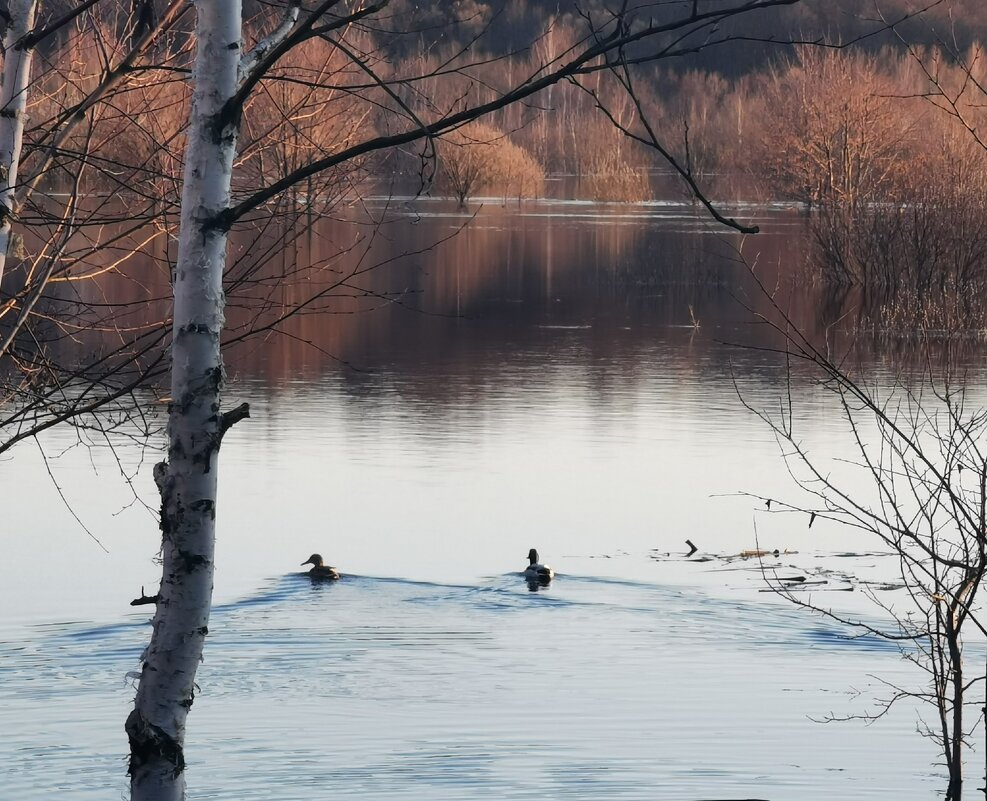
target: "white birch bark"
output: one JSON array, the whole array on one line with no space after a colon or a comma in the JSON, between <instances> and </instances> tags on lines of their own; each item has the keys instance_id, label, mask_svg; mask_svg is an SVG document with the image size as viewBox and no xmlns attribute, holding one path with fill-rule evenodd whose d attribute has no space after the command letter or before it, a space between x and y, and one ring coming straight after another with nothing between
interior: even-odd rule
<instances>
[{"instance_id":1,"label":"white birch bark","mask_svg":"<svg viewBox=\"0 0 987 801\"><path fill-rule=\"evenodd\" d=\"M131 746L131 789L133 801L176 801L185 797L184 750L186 718L194 697L194 681L208 628L213 582L217 476L216 453L230 416L220 415L220 397L224 375L219 343L224 321L223 275L227 245L227 232L205 224L228 206L238 119L219 126L219 111L236 90L240 59L241 9L239 0L197 0L197 49L182 198L178 253L175 270L172 376L168 459L154 469L162 501L161 514L163 572L150 644L145 652L135 706L126 723Z\"/></svg>"},{"instance_id":2,"label":"white birch bark","mask_svg":"<svg viewBox=\"0 0 987 801\"><path fill-rule=\"evenodd\" d=\"M24 42L28 33L33 29L38 0L11 0L8 7L10 18L8 27L3 39L4 57L0 90L0 285L2 281L11 237L12 215L15 210L15 191L21 154L32 59L34 50L33 46L25 47Z\"/></svg>"}]
</instances>

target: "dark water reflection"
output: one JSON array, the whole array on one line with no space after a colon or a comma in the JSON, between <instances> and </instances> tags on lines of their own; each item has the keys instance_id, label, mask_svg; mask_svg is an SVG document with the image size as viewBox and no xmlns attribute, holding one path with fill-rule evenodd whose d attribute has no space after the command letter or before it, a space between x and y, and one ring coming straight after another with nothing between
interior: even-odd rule
<instances>
[{"instance_id":1,"label":"dark water reflection","mask_svg":"<svg viewBox=\"0 0 987 801\"><path fill-rule=\"evenodd\" d=\"M691 325L690 305L701 323L737 319L741 312L731 295L745 289L744 275L731 261L740 240L713 228L689 206L600 206L548 201L515 209L481 207L474 219L433 202L434 211L409 210L389 226L363 261L369 264L395 258L390 265L355 278L347 294L372 293L374 298L336 297L328 304L336 314L329 318L306 314L292 321L287 329L291 337L257 352L261 368L288 376L322 366L333 370L337 366L325 354L309 353L306 362L295 363L304 353L298 342L311 342L352 365L369 369L385 360L391 368L407 362L417 370L461 352L469 362L485 340L502 344L496 356L539 349L567 332L582 332L594 358L603 360L643 341L653 341L656 328ZM798 223L781 214L777 231L757 241L760 248L784 243L783 227ZM281 300L286 304L300 302L299 288L291 286Z\"/></svg>"},{"instance_id":2,"label":"dark water reflection","mask_svg":"<svg viewBox=\"0 0 987 801\"><path fill-rule=\"evenodd\" d=\"M917 337L874 337L874 318L885 297L813 283L803 271L809 239L804 212L783 206L735 204L723 207L729 215L761 225L760 235L744 237L714 224L702 210L683 202L609 204L547 199L516 205L489 198L461 211L443 199L372 198L308 229L274 219L252 229L234 232L227 278L227 360L232 373L273 385L337 373L358 392L374 372L415 374L431 387L436 400L467 390L482 376L527 356L548 367L567 358L566 349L580 348L582 359L615 377L632 378L641 356L663 340L689 343L681 358L693 367L702 359L728 373L732 361L759 358L721 347L724 342L777 348L783 341L751 313L767 311L769 292L803 334L870 367L891 362L894 370L924 364L929 351L916 347ZM164 233L148 243L146 232L140 232L91 258L90 270L103 269L131 244L146 243L99 282L54 286L70 307L75 299L123 306L120 325L146 331L149 321L166 319L174 243ZM964 336L930 346L963 367L979 359L983 340ZM121 337L78 332L63 346L78 354L80 341L116 345ZM456 382L441 371L451 363L465 371Z\"/></svg>"},{"instance_id":3,"label":"dark water reflection","mask_svg":"<svg viewBox=\"0 0 987 801\"><path fill-rule=\"evenodd\" d=\"M747 238L713 225L701 210L684 203L608 204L547 200L515 206L488 199L463 213L443 201L387 201L380 200L373 214L387 219L376 229L347 222L327 223L287 245L279 260L326 265L299 281L277 282L277 270L259 287L241 286L242 295L231 293L231 341L266 326L289 308L304 307L273 335L230 348L228 362L245 376L261 376L270 385L338 373L356 394L373 386L374 372L411 376L437 402L453 402L508 366L527 363L548 369L569 359L577 348L581 362L599 371L602 392L607 381L630 380L659 342L685 343L671 354L681 370L712 369L727 375L735 362L778 363L780 359L724 348L724 343L777 348L783 341L750 313L767 311L767 290L808 338L871 369L901 371L927 364L928 348L964 367L979 360L982 341L965 337L917 348L917 337L874 338L871 320L882 299L812 283L801 273L808 245L804 214L792 208L736 205L729 213L758 221L763 233ZM240 262L248 265L258 246L252 239Z\"/></svg>"}]
</instances>

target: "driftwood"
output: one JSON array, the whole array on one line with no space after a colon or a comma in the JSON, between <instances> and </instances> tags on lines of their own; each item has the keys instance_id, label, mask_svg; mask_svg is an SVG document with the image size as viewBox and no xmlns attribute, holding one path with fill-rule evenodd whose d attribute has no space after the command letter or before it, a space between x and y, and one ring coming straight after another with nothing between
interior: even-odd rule
<instances>
[{"instance_id":1,"label":"driftwood","mask_svg":"<svg viewBox=\"0 0 987 801\"><path fill-rule=\"evenodd\" d=\"M784 555L794 554L798 551L774 549L773 550L763 549L746 549L734 554L715 554L705 555L691 561L709 561L713 559L720 559L725 560L757 558L768 557L778 557ZM685 558L690 559L699 549L689 538L685 542L689 547L689 551L685 554Z\"/></svg>"},{"instance_id":2,"label":"driftwood","mask_svg":"<svg viewBox=\"0 0 987 801\"><path fill-rule=\"evenodd\" d=\"M142 585L140 597L131 601L129 605L134 606L153 604L157 604L160 599L160 595L156 594L153 596L148 596L144 594L144 589Z\"/></svg>"}]
</instances>

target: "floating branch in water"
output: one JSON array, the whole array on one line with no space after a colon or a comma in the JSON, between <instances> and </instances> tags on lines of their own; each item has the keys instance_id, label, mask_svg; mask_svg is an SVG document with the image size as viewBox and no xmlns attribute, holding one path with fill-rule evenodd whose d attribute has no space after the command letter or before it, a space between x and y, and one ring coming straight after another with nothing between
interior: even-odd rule
<instances>
[{"instance_id":1,"label":"floating branch in water","mask_svg":"<svg viewBox=\"0 0 987 801\"><path fill-rule=\"evenodd\" d=\"M131 601L129 605L134 606L153 604L157 604L160 599L160 595L156 594L153 596L148 596L144 594L144 589L142 585L140 597Z\"/></svg>"}]
</instances>

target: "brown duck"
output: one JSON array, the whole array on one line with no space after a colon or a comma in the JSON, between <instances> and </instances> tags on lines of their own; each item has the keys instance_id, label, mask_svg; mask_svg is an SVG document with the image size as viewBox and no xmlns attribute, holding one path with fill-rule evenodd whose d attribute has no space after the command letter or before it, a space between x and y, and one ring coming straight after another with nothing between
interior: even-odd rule
<instances>
[{"instance_id":1,"label":"brown duck","mask_svg":"<svg viewBox=\"0 0 987 801\"><path fill-rule=\"evenodd\" d=\"M341 576L336 568L325 564L322 556L317 553L313 553L307 560L301 563L301 565L312 564L312 568L306 573L312 578L332 580L338 580Z\"/></svg>"}]
</instances>

